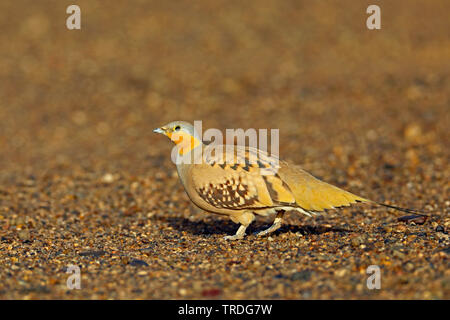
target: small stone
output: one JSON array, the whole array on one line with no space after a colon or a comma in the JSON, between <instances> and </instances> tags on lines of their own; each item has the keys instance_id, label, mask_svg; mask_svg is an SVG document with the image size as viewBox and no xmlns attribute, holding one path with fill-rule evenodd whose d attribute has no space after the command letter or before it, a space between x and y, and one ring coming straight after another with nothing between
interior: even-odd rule
<instances>
[{"instance_id":1,"label":"small stone","mask_svg":"<svg viewBox=\"0 0 450 320\"><path fill-rule=\"evenodd\" d=\"M81 256L88 256L99 257L107 253L105 252L107 251L99 250L87 250L89 251L84 251L79 254Z\"/></svg>"},{"instance_id":2,"label":"small stone","mask_svg":"<svg viewBox=\"0 0 450 320\"><path fill-rule=\"evenodd\" d=\"M291 275L291 279L295 281L306 281L310 280L310 279L312 275L312 271L310 270L301 270L303 271L296 272Z\"/></svg>"},{"instance_id":3,"label":"small stone","mask_svg":"<svg viewBox=\"0 0 450 320\"><path fill-rule=\"evenodd\" d=\"M131 190L134 190L138 189L139 185L139 182L135 182L137 181L133 182L130 186Z\"/></svg>"},{"instance_id":4,"label":"small stone","mask_svg":"<svg viewBox=\"0 0 450 320\"><path fill-rule=\"evenodd\" d=\"M345 276L346 273L347 275L348 270L344 268L340 269L336 271L335 270L335 274L337 277L341 277Z\"/></svg>"},{"instance_id":5,"label":"small stone","mask_svg":"<svg viewBox=\"0 0 450 320\"><path fill-rule=\"evenodd\" d=\"M408 262L404 265L404 269L409 272L413 271L414 269L415 268L413 263L412 262Z\"/></svg>"},{"instance_id":6,"label":"small stone","mask_svg":"<svg viewBox=\"0 0 450 320\"><path fill-rule=\"evenodd\" d=\"M396 225L394 230L399 233L402 232L406 232L407 228L404 224L400 224Z\"/></svg>"},{"instance_id":7,"label":"small stone","mask_svg":"<svg viewBox=\"0 0 450 320\"><path fill-rule=\"evenodd\" d=\"M362 236L358 236L356 237L351 240L351 244L353 247L357 247L361 245L364 241L364 238Z\"/></svg>"},{"instance_id":8,"label":"small stone","mask_svg":"<svg viewBox=\"0 0 450 320\"><path fill-rule=\"evenodd\" d=\"M28 230L21 230L18 232L18 236L20 240L25 241L30 240L30 234Z\"/></svg>"},{"instance_id":9,"label":"small stone","mask_svg":"<svg viewBox=\"0 0 450 320\"><path fill-rule=\"evenodd\" d=\"M416 142L423 134L422 129L419 125L414 123L407 126L404 131L404 137L410 141L412 142Z\"/></svg>"},{"instance_id":10,"label":"small stone","mask_svg":"<svg viewBox=\"0 0 450 320\"><path fill-rule=\"evenodd\" d=\"M411 223L420 224L418 225L424 224L428 217L429 216L423 215L418 215L414 214L414 215L403 216L398 218L398 221L401 222Z\"/></svg>"},{"instance_id":11,"label":"small stone","mask_svg":"<svg viewBox=\"0 0 450 320\"><path fill-rule=\"evenodd\" d=\"M202 296L205 297L213 297L217 296L221 294L221 290L219 289L214 288L212 289L206 289L202 291Z\"/></svg>"},{"instance_id":12,"label":"small stone","mask_svg":"<svg viewBox=\"0 0 450 320\"><path fill-rule=\"evenodd\" d=\"M179 294L183 296L185 296L187 294L187 290L183 288L179 289Z\"/></svg>"},{"instance_id":13,"label":"small stone","mask_svg":"<svg viewBox=\"0 0 450 320\"><path fill-rule=\"evenodd\" d=\"M436 234L438 238L442 240L447 241L449 240L449 235L442 232L437 232Z\"/></svg>"},{"instance_id":14,"label":"small stone","mask_svg":"<svg viewBox=\"0 0 450 320\"><path fill-rule=\"evenodd\" d=\"M145 261L137 259L134 259L129 262L129 265L134 266L149 266Z\"/></svg>"},{"instance_id":15,"label":"small stone","mask_svg":"<svg viewBox=\"0 0 450 320\"><path fill-rule=\"evenodd\" d=\"M405 258L405 254L398 250L394 250L393 252L393 256L397 258L401 259Z\"/></svg>"},{"instance_id":16,"label":"small stone","mask_svg":"<svg viewBox=\"0 0 450 320\"><path fill-rule=\"evenodd\" d=\"M110 173L105 174L102 178L102 181L105 183L109 183L107 184L114 182L114 176Z\"/></svg>"}]
</instances>

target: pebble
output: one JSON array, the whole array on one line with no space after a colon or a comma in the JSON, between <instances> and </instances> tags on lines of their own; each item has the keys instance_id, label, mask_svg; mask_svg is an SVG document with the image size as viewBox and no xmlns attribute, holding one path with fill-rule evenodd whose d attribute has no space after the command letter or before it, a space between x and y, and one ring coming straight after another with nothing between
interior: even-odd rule
<instances>
[{"instance_id":1,"label":"pebble","mask_svg":"<svg viewBox=\"0 0 450 320\"><path fill-rule=\"evenodd\" d=\"M84 251L79 254L81 256L88 256L99 257L104 255L108 252L101 250L90 250L88 251Z\"/></svg>"},{"instance_id":2,"label":"pebble","mask_svg":"<svg viewBox=\"0 0 450 320\"><path fill-rule=\"evenodd\" d=\"M335 275L338 277L342 277L346 275L348 272L348 270L344 268L343 268L341 269L340 269L336 271L335 270Z\"/></svg>"},{"instance_id":3,"label":"pebble","mask_svg":"<svg viewBox=\"0 0 450 320\"><path fill-rule=\"evenodd\" d=\"M136 259L132 259L129 263L129 265L138 267L141 266L149 266L148 263L142 260Z\"/></svg>"},{"instance_id":4,"label":"pebble","mask_svg":"<svg viewBox=\"0 0 450 320\"><path fill-rule=\"evenodd\" d=\"M291 275L291 279L294 281L306 281L310 280L310 279L312 275L312 271L310 270L304 270L302 271L296 272Z\"/></svg>"},{"instance_id":5,"label":"pebble","mask_svg":"<svg viewBox=\"0 0 450 320\"><path fill-rule=\"evenodd\" d=\"M414 268L415 268L413 263L409 262L408 262L404 265L404 269L408 272L410 272L414 270Z\"/></svg>"},{"instance_id":6,"label":"pebble","mask_svg":"<svg viewBox=\"0 0 450 320\"><path fill-rule=\"evenodd\" d=\"M424 224L428 217L429 216L421 215L409 215L407 216L403 216L398 218L398 221L402 222L420 224L418 225Z\"/></svg>"},{"instance_id":7,"label":"pebble","mask_svg":"<svg viewBox=\"0 0 450 320\"><path fill-rule=\"evenodd\" d=\"M211 288L213 289L207 289L203 290L201 294L202 294L203 297L207 297L212 298L210 297L215 297L221 294L221 290L216 288Z\"/></svg>"},{"instance_id":8,"label":"pebble","mask_svg":"<svg viewBox=\"0 0 450 320\"><path fill-rule=\"evenodd\" d=\"M183 288L180 288L182 289L178 289L180 290L178 291L181 296L185 296L187 294L187 290Z\"/></svg>"},{"instance_id":9,"label":"pebble","mask_svg":"<svg viewBox=\"0 0 450 320\"><path fill-rule=\"evenodd\" d=\"M364 244L365 238L362 236L358 236L354 238L351 241L351 245L354 247L360 246L363 242Z\"/></svg>"},{"instance_id":10,"label":"pebble","mask_svg":"<svg viewBox=\"0 0 450 320\"><path fill-rule=\"evenodd\" d=\"M18 232L18 236L20 240L25 241L30 240L30 232L27 230L21 230Z\"/></svg>"},{"instance_id":11,"label":"pebble","mask_svg":"<svg viewBox=\"0 0 450 320\"><path fill-rule=\"evenodd\" d=\"M105 174L102 178L102 181L105 183L109 183L107 184L114 182L114 180L115 180L113 175L110 173Z\"/></svg>"},{"instance_id":12,"label":"pebble","mask_svg":"<svg viewBox=\"0 0 450 320\"><path fill-rule=\"evenodd\" d=\"M394 250L393 252L393 256L400 259L404 259L405 258L405 254L402 252L398 250Z\"/></svg>"}]
</instances>

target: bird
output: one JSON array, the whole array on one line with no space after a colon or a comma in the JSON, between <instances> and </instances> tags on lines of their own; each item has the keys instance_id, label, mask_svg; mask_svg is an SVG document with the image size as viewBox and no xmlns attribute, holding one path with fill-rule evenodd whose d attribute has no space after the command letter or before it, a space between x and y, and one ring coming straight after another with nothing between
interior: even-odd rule
<instances>
[{"instance_id":1,"label":"bird","mask_svg":"<svg viewBox=\"0 0 450 320\"><path fill-rule=\"evenodd\" d=\"M257 233L256 236L266 236L279 229L283 223L283 217L287 211L295 211L310 216L318 215L329 209L336 209L358 203L370 203L409 213L421 213L415 210L403 208L383 203L376 202L354 194L320 180L304 170L298 165L280 159L276 156L270 155L265 151L249 146L210 144L205 143L195 128L191 123L183 121L174 121L153 130L153 132L165 135L176 144L172 152L172 160L175 162L179 178L189 198L196 206L205 211L229 217L234 222L240 224L238 229L234 235L224 236L225 240L238 240L244 238L247 228L255 219L255 215L264 216L275 216L273 223L270 227Z\"/></svg>"}]
</instances>

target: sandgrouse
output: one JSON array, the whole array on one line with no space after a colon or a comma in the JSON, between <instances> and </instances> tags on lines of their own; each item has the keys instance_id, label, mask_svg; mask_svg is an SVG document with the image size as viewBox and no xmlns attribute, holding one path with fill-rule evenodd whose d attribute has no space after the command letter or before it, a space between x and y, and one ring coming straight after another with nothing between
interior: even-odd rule
<instances>
[{"instance_id":1,"label":"sandgrouse","mask_svg":"<svg viewBox=\"0 0 450 320\"><path fill-rule=\"evenodd\" d=\"M357 202L368 202L407 212L418 213L415 211L375 202L356 195L324 182L314 177L296 165L281 160L263 151L253 148L241 146L209 145L204 144L192 124L182 121L175 121L154 130L154 132L164 134L176 144L173 159L176 163L178 174L188 196L194 204L205 211L229 216L234 223L241 223L235 235L224 237L228 240L234 240L243 238L247 227L255 218L255 214L263 216L275 214L274 223L267 229L256 234L259 236L266 235L280 228L285 211L294 210L310 216L321 213L325 210L348 206Z\"/></svg>"}]
</instances>

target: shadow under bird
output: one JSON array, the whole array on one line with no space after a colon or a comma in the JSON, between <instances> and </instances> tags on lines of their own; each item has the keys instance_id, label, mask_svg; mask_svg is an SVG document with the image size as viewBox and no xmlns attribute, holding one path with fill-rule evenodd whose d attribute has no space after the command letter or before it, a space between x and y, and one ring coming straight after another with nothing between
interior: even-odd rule
<instances>
[{"instance_id":1,"label":"shadow under bird","mask_svg":"<svg viewBox=\"0 0 450 320\"><path fill-rule=\"evenodd\" d=\"M233 146L229 148L223 145L204 144L195 129L190 123L182 121L175 121L154 130L154 132L165 135L176 144L175 160L179 177L191 201L200 208L209 212L229 216L233 222L241 224L235 235L224 237L228 240L243 239L246 229L254 220L256 215L265 216L275 214L274 224L256 235L263 236L275 231L281 227L283 216L286 211L294 210L309 216L319 214L325 210L348 206L358 202L367 202L410 213L420 213L416 211L376 202L356 195L324 182L314 177L296 165L283 161L260 150L254 148L241 146Z\"/></svg>"}]
</instances>

